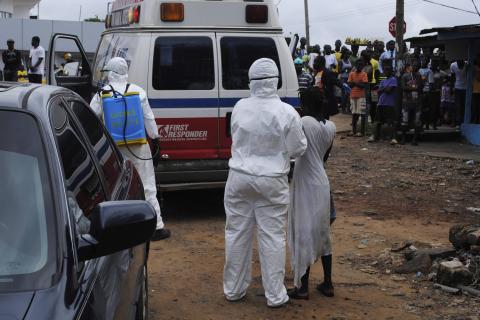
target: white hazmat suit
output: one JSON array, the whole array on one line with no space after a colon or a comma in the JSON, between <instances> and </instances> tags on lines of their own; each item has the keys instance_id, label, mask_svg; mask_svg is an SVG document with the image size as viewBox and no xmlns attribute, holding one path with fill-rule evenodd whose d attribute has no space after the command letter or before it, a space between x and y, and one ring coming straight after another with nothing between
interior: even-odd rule
<instances>
[{"instance_id":1,"label":"white hazmat suit","mask_svg":"<svg viewBox=\"0 0 480 320\"><path fill-rule=\"evenodd\" d=\"M263 284L268 306L275 307L283 305L289 299L284 285L286 244L286 224L289 199L288 173L290 168L290 158L302 155L306 151L307 141L302 129L301 119L293 107L282 102L277 94L279 72L274 60L263 58L253 63L249 71L251 97L238 101L233 110L231 121L232 135L232 157L229 163L230 171L225 191L224 203L226 214L225 240L226 246L226 260L224 270L224 293L228 301L235 301L244 297L251 280L251 270L253 233L256 225Z\"/></svg>"},{"instance_id":2,"label":"white hazmat suit","mask_svg":"<svg viewBox=\"0 0 480 320\"><path fill-rule=\"evenodd\" d=\"M123 155L132 161L140 176L144 187L144 191L146 199L155 209L157 216L157 230L164 229L164 224L161 215L160 206L157 197L157 192L153 162L152 160L141 160L134 156L132 152L141 159L152 159L152 154L148 144L134 144L132 145L119 147ZM105 68L109 72L108 77L109 85L104 87L104 90L111 90L110 86L119 93L124 94L128 83L128 64L123 58L117 57L111 59ZM154 115L149 104L146 93L143 89L136 85L130 84L128 92L139 92L144 118L145 128L148 136L152 139L156 139L159 137ZM101 96L97 93L91 101L90 106L95 113L101 118L103 118L103 113Z\"/></svg>"}]
</instances>

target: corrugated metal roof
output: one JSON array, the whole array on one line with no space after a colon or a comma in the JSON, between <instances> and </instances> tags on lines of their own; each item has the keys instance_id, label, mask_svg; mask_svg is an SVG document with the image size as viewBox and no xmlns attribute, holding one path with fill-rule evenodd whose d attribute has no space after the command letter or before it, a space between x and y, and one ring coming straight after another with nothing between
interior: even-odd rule
<instances>
[{"instance_id":1,"label":"corrugated metal roof","mask_svg":"<svg viewBox=\"0 0 480 320\"><path fill-rule=\"evenodd\" d=\"M415 37L411 37L404 40L405 42L409 42L426 41L432 41L437 40L437 35L433 35L431 36Z\"/></svg>"},{"instance_id":2,"label":"corrugated metal roof","mask_svg":"<svg viewBox=\"0 0 480 320\"><path fill-rule=\"evenodd\" d=\"M428 34L438 32L436 33L443 32L452 32L473 33L480 33L480 24L473 24L469 25L462 25L450 27L440 27L428 29L425 29L420 32L420 35Z\"/></svg>"}]
</instances>

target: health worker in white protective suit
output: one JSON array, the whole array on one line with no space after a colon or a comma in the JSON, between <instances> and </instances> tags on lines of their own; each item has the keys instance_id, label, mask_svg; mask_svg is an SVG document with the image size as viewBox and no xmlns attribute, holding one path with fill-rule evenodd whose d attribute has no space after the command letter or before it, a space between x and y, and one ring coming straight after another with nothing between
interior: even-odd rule
<instances>
[{"instance_id":1,"label":"health worker in white protective suit","mask_svg":"<svg viewBox=\"0 0 480 320\"><path fill-rule=\"evenodd\" d=\"M289 300L284 284L286 245L286 226L289 195L288 175L290 167L290 159L302 155L307 148L307 141L302 129L300 117L293 107L281 101L277 93L279 71L274 60L263 58L254 62L249 71L251 97L238 101L234 108L231 119L232 137L232 157L229 163L230 171L225 191L224 203L226 214L226 227L225 231L226 259L224 270L224 293L227 300L236 301L243 298L251 280L252 245L256 226L263 284L268 307L280 307Z\"/></svg>"},{"instance_id":2,"label":"health worker in white protective suit","mask_svg":"<svg viewBox=\"0 0 480 320\"><path fill-rule=\"evenodd\" d=\"M164 239L170 237L170 231L164 228L164 224L161 215L160 206L157 197L157 192L154 167L151 150L148 144L132 144L127 147L123 145L119 147L123 155L127 158L132 161L140 176L143 184L146 200L154 206L157 216L157 229L152 239L154 241ZM159 137L154 115L149 104L146 93L143 89L136 85L128 83L128 65L124 58L116 57L110 60L102 71L108 73L108 85L102 89L106 91L111 91L111 86L117 92L124 95L128 84L128 92L138 92L140 95L140 99L143 112L145 128L147 134L155 144L159 144L158 139ZM91 101L90 106L99 117L103 118L102 98L98 92ZM151 159L149 160L140 160L142 159Z\"/></svg>"}]
</instances>

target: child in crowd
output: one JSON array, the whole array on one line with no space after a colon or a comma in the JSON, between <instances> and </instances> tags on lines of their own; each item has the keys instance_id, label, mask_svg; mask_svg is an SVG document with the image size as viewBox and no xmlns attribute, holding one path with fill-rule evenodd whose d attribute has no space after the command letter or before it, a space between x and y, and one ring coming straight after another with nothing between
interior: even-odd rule
<instances>
[{"instance_id":1,"label":"child in crowd","mask_svg":"<svg viewBox=\"0 0 480 320\"><path fill-rule=\"evenodd\" d=\"M300 97L302 109L305 115L302 119L303 127L308 143L308 148L304 155L296 159L295 171L292 178L290 205L288 217L288 243L290 249L295 288L288 290L289 296L294 299L309 299L308 287L310 267L321 257L324 274L324 282L317 286L317 290L326 296L331 297L335 294L332 282L332 251L330 226L335 219L335 211L331 195L329 180L324 168L324 164L332 147L336 131L334 123L324 119L325 105L322 92L317 86L302 91Z\"/></svg>"},{"instance_id":2,"label":"child in crowd","mask_svg":"<svg viewBox=\"0 0 480 320\"><path fill-rule=\"evenodd\" d=\"M432 112L432 101L431 92L433 88L434 82L434 73L429 66L429 62L425 59L421 62L422 66L418 71L421 77L423 89L421 96L422 121L422 127L425 126L425 129L429 131L431 123L433 127L437 127L435 123L431 121L430 117Z\"/></svg>"},{"instance_id":3,"label":"child in crowd","mask_svg":"<svg viewBox=\"0 0 480 320\"><path fill-rule=\"evenodd\" d=\"M454 92L451 86L451 78L447 77L443 79L443 83L441 91L441 107L443 118L444 123L450 124L455 127L456 112L455 99Z\"/></svg>"},{"instance_id":4,"label":"child in crowd","mask_svg":"<svg viewBox=\"0 0 480 320\"><path fill-rule=\"evenodd\" d=\"M358 59L355 66L355 69L349 74L348 83L351 88L350 99L351 103L352 119L352 132L348 135L352 135L360 137L366 135L366 113L367 109L366 96L366 88L368 85L368 78L367 74L361 70L364 68L364 63L362 59ZM360 132L357 132L357 124L360 117L361 119L361 128Z\"/></svg>"},{"instance_id":5,"label":"child in crowd","mask_svg":"<svg viewBox=\"0 0 480 320\"><path fill-rule=\"evenodd\" d=\"M374 135L367 141L371 142L375 142L379 140L381 135L381 130L382 124L387 123L392 129L391 140L391 144L394 145L398 143L396 139L396 127L394 126L395 116L396 90L398 85L396 77L393 75L393 71L391 65L385 65L383 69L386 79L382 80L379 86L378 92L380 96L379 99L375 122L375 128Z\"/></svg>"},{"instance_id":6,"label":"child in crowd","mask_svg":"<svg viewBox=\"0 0 480 320\"><path fill-rule=\"evenodd\" d=\"M403 90L402 101L402 137L401 144L404 144L406 140L406 134L410 127L411 119L414 125L414 136L412 141L412 145L418 145L418 138L422 126L421 115L422 115L421 94L423 91L423 84L421 76L418 71L418 66L415 62L414 66L406 62L405 72L401 78L402 92Z\"/></svg>"}]
</instances>

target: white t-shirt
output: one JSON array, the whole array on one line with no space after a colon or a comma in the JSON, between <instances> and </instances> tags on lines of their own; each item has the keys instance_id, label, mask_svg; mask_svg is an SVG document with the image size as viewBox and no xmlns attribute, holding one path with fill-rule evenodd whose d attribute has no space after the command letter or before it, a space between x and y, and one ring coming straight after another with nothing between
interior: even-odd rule
<instances>
[{"instance_id":1,"label":"white t-shirt","mask_svg":"<svg viewBox=\"0 0 480 320\"><path fill-rule=\"evenodd\" d=\"M337 61L336 57L334 53L333 53L329 55L325 55L326 65L326 66L328 69L332 69L331 66L332 64L336 66L337 65Z\"/></svg>"},{"instance_id":2,"label":"white t-shirt","mask_svg":"<svg viewBox=\"0 0 480 320\"><path fill-rule=\"evenodd\" d=\"M314 63L315 59L320 55L316 53L310 53L309 58L309 64L308 64L311 70L312 69L313 71L314 67Z\"/></svg>"},{"instance_id":3,"label":"white t-shirt","mask_svg":"<svg viewBox=\"0 0 480 320\"><path fill-rule=\"evenodd\" d=\"M466 78L467 73L466 72L467 66L467 62L465 62L465 64L463 68L461 70L458 66L457 62L453 62L455 63L452 63L450 68L451 72L455 74L455 89L466 90L467 85L465 84L467 83Z\"/></svg>"},{"instance_id":4,"label":"white t-shirt","mask_svg":"<svg viewBox=\"0 0 480 320\"><path fill-rule=\"evenodd\" d=\"M32 67L36 65L40 58L44 58L40 64L35 72L29 70L29 73L42 75L44 74L45 64L45 51L43 47L39 46L36 48L31 48L29 57L31 58Z\"/></svg>"}]
</instances>

